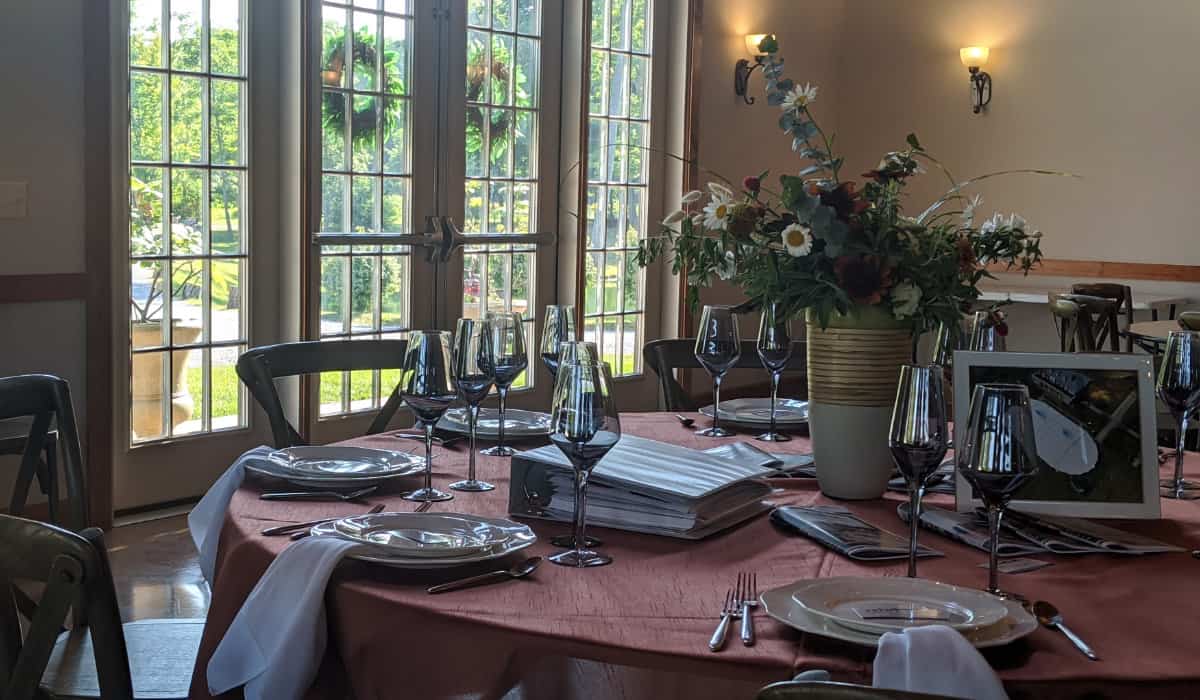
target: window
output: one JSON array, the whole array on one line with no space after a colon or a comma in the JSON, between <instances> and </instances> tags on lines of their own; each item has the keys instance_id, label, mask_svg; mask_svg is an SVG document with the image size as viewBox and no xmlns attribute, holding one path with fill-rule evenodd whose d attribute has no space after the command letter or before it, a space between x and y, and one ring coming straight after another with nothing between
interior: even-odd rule
<instances>
[{"instance_id":1,"label":"window","mask_svg":"<svg viewBox=\"0 0 1200 700\"><path fill-rule=\"evenodd\" d=\"M246 346L248 217L246 213L248 161L246 142L246 48L243 0L130 0L128 46L129 90L129 233L131 365L130 439L135 443L246 426L246 397L235 372L236 359Z\"/></svg>"},{"instance_id":2,"label":"window","mask_svg":"<svg viewBox=\"0 0 1200 700\"><path fill-rule=\"evenodd\" d=\"M644 272L636 264L636 249L646 230L646 213L648 201L646 149L650 142L651 30L652 0L592 0L586 172L587 190L584 311L584 339L595 342L616 376L640 375L642 339L644 335Z\"/></svg>"},{"instance_id":3,"label":"window","mask_svg":"<svg viewBox=\"0 0 1200 700\"><path fill-rule=\"evenodd\" d=\"M333 2L321 3L322 41L320 58L321 106L321 209L319 231L335 233L411 233L411 41L414 8L408 0L355 0L354 4ZM320 259L320 335L321 339L399 337L407 328L410 315L409 282L411 271L411 250L403 245L323 246ZM378 407L399 380L397 371L325 373L320 378L320 415L330 415Z\"/></svg>"}]
</instances>

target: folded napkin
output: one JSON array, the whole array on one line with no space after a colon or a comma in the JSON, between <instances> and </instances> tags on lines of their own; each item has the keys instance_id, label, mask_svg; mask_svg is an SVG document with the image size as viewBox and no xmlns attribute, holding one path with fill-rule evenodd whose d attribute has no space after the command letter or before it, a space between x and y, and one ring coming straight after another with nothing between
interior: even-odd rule
<instances>
[{"instance_id":1,"label":"folded napkin","mask_svg":"<svg viewBox=\"0 0 1200 700\"><path fill-rule=\"evenodd\" d=\"M311 685L318 671L326 646L326 625L324 595L331 573L346 553L359 543L332 537L309 537L293 543L276 557L243 604L208 663L207 678L210 692L216 695L243 685L246 700L288 700L302 697Z\"/></svg>"},{"instance_id":2,"label":"folded napkin","mask_svg":"<svg viewBox=\"0 0 1200 700\"><path fill-rule=\"evenodd\" d=\"M924 693L974 700L1008 700L1000 680L984 658L960 633L949 627L937 625L907 628L901 633L885 633L880 639L874 663L873 687Z\"/></svg>"},{"instance_id":3,"label":"folded napkin","mask_svg":"<svg viewBox=\"0 0 1200 700\"><path fill-rule=\"evenodd\" d=\"M244 465L248 459L264 459L274 450L270 447L260 446L248 451L239 457L213 485L188 515L188 526L198 553L199 566L204 577L211 585L214 571L220 532L233 494L240 486L244 478Z\"/></svg>"}]
</instances>

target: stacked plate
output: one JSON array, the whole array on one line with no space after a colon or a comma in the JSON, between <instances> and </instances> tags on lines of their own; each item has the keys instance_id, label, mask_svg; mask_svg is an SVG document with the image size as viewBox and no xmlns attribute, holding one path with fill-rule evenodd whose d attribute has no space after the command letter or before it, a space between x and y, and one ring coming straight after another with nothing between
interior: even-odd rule
<instances>
[{"instance_id":1,"label":"stacked plate","mask_svg":"<svg viewBox=\"0 0 1200 700\"><path fill-rule=\"evenodd\" d=\"M424 469L424 459L412 454L385 450L348 446L297 446L274 451L265 459L252 459L247 461L246 468L250 472L282 480L301 487L333 490L363 488L379 484L387 480L419 473Z\"/></svg>"},{"instance_id":2,"label":"stacked plate","mask_svg":"<svg viewBox=\"0 0 1200 700\"><path fill-rule=\"evenodd\" d=\"M764 430L770 427L770 408L771 400L767 398L745 398L721 401L719 419L722 424L738 428L754 430ZM781 398L776 401L776 429L787 431L798 430L808 425L808 401ZM713 417L713 404L700 408L700 413L708 417Z\"/></svg>"},{"instance_id":3,"label":"stacked plate","mask_svg":"<svg viewBox=\"0 0 1200 700\"><path fill-rule=\"evenodd\" d=\"M547 436L550 432L550 414L508 408L505 412L505 438L520 439ZM464 435L469 434L469 424L466 408L455 408L446 412L437 424L437 428ZM498 438L499 424L499 413L497 409L481 408L476 434L481 438L493 440Z\"/></svg>"},{"instance_id":4,"label":"stacked plate","mask_svg":"<svg viewBox=\"0 0 1200 700\"><path fill-rule=\"evenodd\" d=\"M454 513L406 513L381 513L351 517L314 526L310 533L315 536L331 536L358 542L362 546L349 553L353 558L400 568L415 569L446 568L481 562L502 557L530 546L536 541L536 536L529 527L509 520Z\"/></svg>"},{"instance_id":5,"label":"stacked plate","mask_svg":"<svg viewBox=\"0 0 1200 700\"><path fill-rule=\"evenodd\" d=\"M978 648L1004 645L1029 634L1037 628L1037 620L1017 602L1000 599L980 591L927 580L892 577L834 577L802 581L762 593L761 600L768 614L781 622L802 631L861 645L876 646L880 635L914 626L937 624L949 626L959 631Z\"/></svg>"}]
</instances>

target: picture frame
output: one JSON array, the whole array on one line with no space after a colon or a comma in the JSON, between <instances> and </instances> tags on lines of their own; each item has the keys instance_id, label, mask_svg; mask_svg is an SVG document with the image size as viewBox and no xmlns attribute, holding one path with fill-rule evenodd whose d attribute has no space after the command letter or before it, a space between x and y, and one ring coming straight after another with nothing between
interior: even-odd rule
<instances>
[{"instance_id":1,"label":"picture frame","mask_svg":"<svg viewBox=\"0 0 1200 700\"><path fill-rule=\"evenodd\" d=\"M1010 505L1017 511L1070 517L1152 519L1161 517L1157 447L1157 407L1152 360L1149 355L957 351L953 359L954 425L966 426L973 387L981 383L998 382L1023 384L1030 389L1041 468L1038 474L1019 489ZM967 513L983 505L964 478L956 472L956 510ZM965 435L955 431L956 449L960 449Z\"/></svg>"}]
</instances>

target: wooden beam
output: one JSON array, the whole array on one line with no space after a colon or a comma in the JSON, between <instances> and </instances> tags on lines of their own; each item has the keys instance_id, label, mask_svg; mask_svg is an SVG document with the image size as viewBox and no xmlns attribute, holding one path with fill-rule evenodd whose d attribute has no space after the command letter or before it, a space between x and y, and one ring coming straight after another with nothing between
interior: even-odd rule
<instances>
[{"instance_id":1,"label":"wooden beam","mask_svg":"<svg viewBox=\"0 0 1200 700\"><path fill-rule=\"evenodd\" d=\"M1082 278L1098 278L1200 283L1200 266L1167 264L1055 259L1045 259L1040 266L1030 271L1030 275ZM1010 271L1001 265L993 265L988 268L994 273Z\"/></svg>"},{"instance_id":2,"label":"wooden beam","mask_svg":"<svg viewBox=\"0 0 1200 700\"><path fill-rule=\"evenodd\" d=\"M28 303L87 299L89 282L87 273L54 273L52 274L0 275L0 303Z\"/></svg>"}]
</instances>

